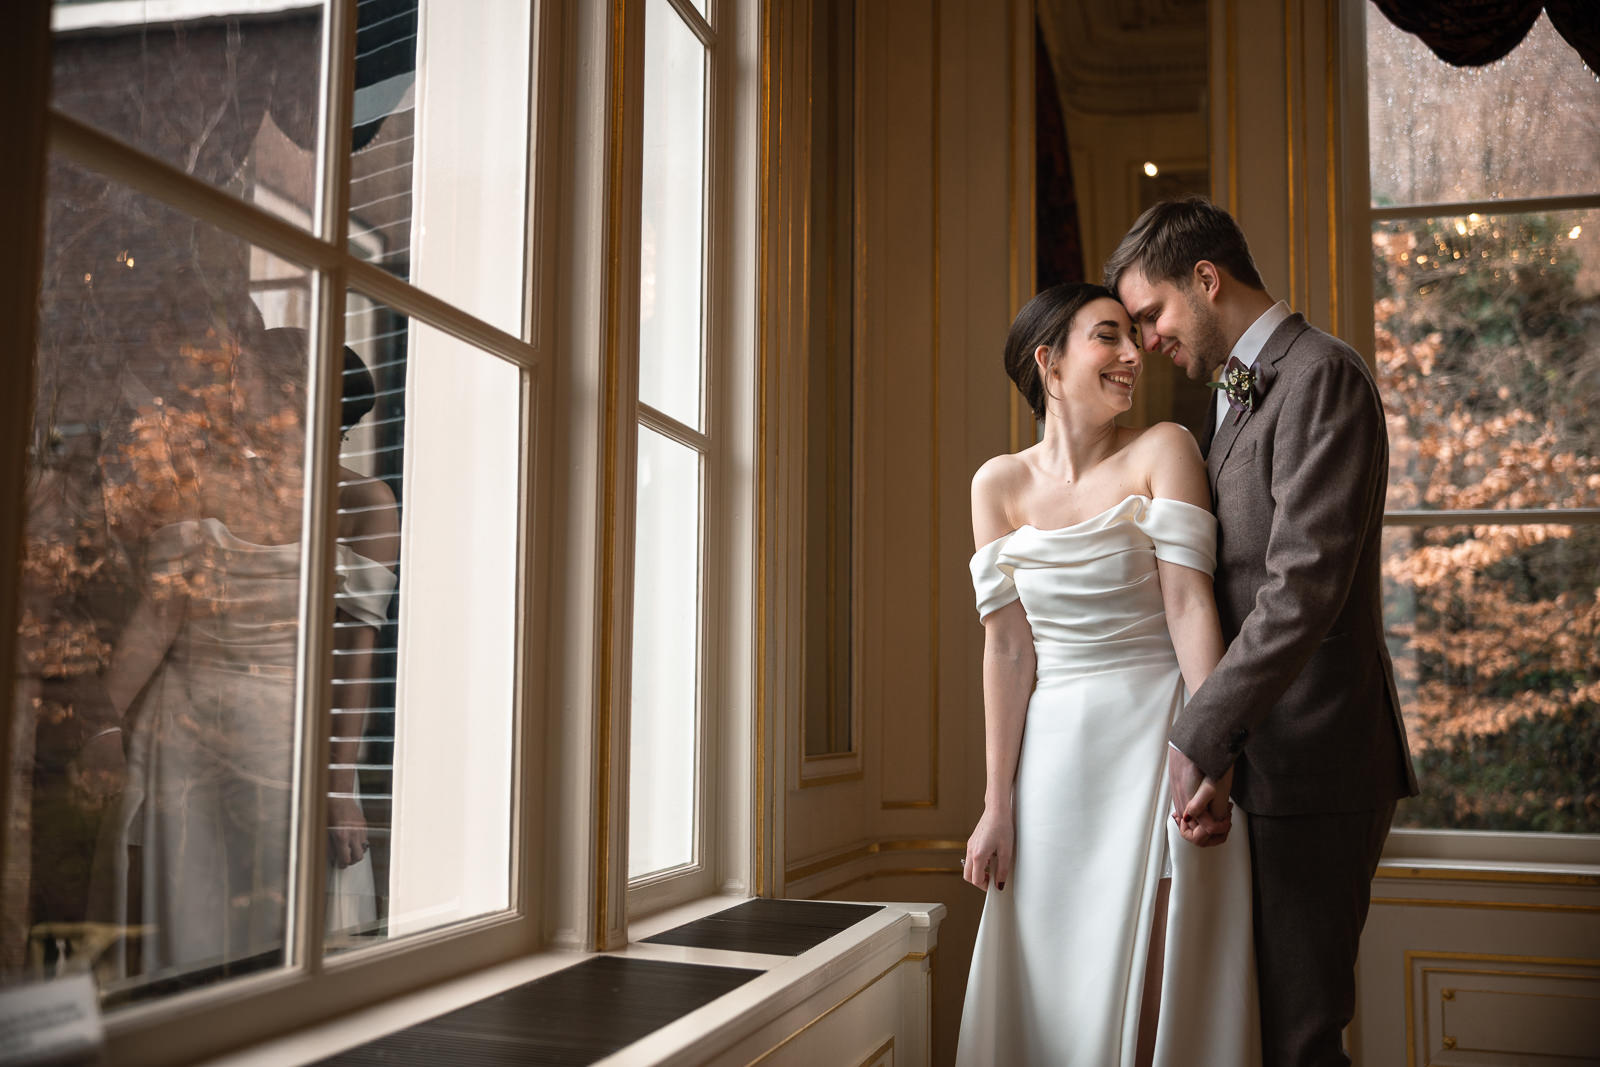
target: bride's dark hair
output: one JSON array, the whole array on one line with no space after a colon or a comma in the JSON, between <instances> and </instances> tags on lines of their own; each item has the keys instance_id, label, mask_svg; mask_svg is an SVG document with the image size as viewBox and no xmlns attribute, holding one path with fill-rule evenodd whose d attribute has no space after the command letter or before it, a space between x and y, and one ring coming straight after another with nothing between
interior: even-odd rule
<instances>
[{"instance_id":1,"label":"bride's dark hair","mask_svg":"<svg viewBox=\"0 0 1600 1067\"><path fill-rule=\"evenodd\" d=\"M1116 299L1113 293L1103 286L1089 283L1068 283L1054 286L1038 293L1016 315L1007 337L1004 353L1005 369L1039 421L1045 417L1045 388L1033 354L1040 345L1047 345L1051 351L1050 366L1063 354L1073 317L1088 303L1097 299Z\"/></svg>"}]
</instances>

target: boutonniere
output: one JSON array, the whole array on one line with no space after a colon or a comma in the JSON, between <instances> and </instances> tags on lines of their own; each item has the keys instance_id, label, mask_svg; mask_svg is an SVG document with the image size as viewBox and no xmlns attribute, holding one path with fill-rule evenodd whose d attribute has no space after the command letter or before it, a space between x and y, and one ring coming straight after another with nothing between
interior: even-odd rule
<instances>
[{"instance_id":1,"label":"boutonniere","mask_svg":"<svg viewBox=\"0 0 1600 1067\"><path fill-rule=\"evenodd\" d=\"M1208 387L1222 391L1230 408L1235 412L1235 423L1252 412L1259 398L1260 391L1255 368L1244 364L1236 357L1230 357L1218 380L1207 383Z\"/></svg>"}]
</instances>

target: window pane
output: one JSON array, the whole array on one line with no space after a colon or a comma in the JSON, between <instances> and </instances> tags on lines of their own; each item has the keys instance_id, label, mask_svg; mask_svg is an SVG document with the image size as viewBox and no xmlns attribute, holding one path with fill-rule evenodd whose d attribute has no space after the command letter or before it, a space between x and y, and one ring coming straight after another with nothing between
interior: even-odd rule
<instances>
[{"instance_id":1,"label":"window pane","mask_svg":"<svg viewBox=\"0 0 1600 1067\"><path fill-rule=\"evenodd\" d=\"M1396 825L1470 829L1600 832L1600 668L1594 653L1600 641L1600 525L1389 528L1384 537L1385 621L1423 795L1401 804Z\"/></svg>"},{"instance_id":2,"label":"window pane","mask_svg":"<svg viewBox=\"0 0 1600 1067\"><path fill-rule=\"evenodd\" d=\"M328 949L337 952L502 910L510 906L513 719L517 632L519 469L522 435L521 370L362 295L351 292L347 304L347 435L341 452L340 581L330 799L347 828L334 834Z\"/></svg>"},{"instance_id":3,"label":"window pane","mask_svg":"<svg viewBox=\"0 0 1600 1067\"><path fill-rule=\"evenodd\" d=\"M350 222L350 248L356 254L512 334L521 335L524 249L531 4L481 0L419 5L418 0L358 0L357 85L353 102Z\"/></svg>"},{"instance_id":4,"label":"window pane","mask_svg":"<svg viewBox=\"0 0 1600 1067\"><path fill-rule=\"evenodd\" d=\"M216 0L160 5L112 0L56 0L53 6L53 103L58 109L144 151L201 180L228 190L308 229L314 226L324 7L320 0L276 3L242 18L241 9L260 7ZM152 17L152 9L169 14Z\"/></svg>"},{"instance_id":5,"label":"window pane","mask_svg":"<svg viewBox=\"0 0 1600 1067\"><path fill-rule=\"evenodd\" d=\"M16 796L23 848L8 853L5 892L26 887L29 949L37 977L92 964L109 1002L146 997L283 965L292 834L301 571L309 287L307 273L235 237L59 159L50 166L34 422L29 457L18 675L22 778Z\"/></svg>"},{"instance_id":6,"label":"window pane","mask_svg":"<svg viewBox=\"0 0 1600 1067\"><path fill-rule=\"evenodd\" d=\"M1532 215L1447 217L1379 223L1373 233L1377 367L1389 421L1391 460L1388 506L1395 509L1600 507L1600 424L1588 413L1600 388L1600 209Z\"/></svg>"},{"instance_id":7,"label":"window pane","mask_svg":"<svg viewBox=\"0 0 1600 1067\"><path fill-rule=\"evenodd\" d=\"M698 725L698 639L700 628L700 458L697 452L641 426L638 443L638 485L633 620L632 685L630 741L629 877L636 877L693 862L695 857L696 761Z\"/></svg>"},{"instance_id":8,"label":"window pane","mask_svg":"<svg viewBox=\"0 0 1600 1067\"><path fill-rule=\"evenodd\" d=\"M1370 6L1367 15L1369 138L1372 204L1384 205L1594 193L1600 162L1600 84L1543 14L1525 40L1502 61L1480 68L1455 68L1436 57L1419 38L1398 29Z\"/></svg>"},{"instance_id":9,"label":"window pane","mask_svg":"<svg viewBox=\"0 0 1600 1067\"><path fill-rule=\"evenodd\" d=\"M697 429L701 419L702 366L705 56L703 47L666 0L650 0L646 20L641 258L639 400Z\"/></svg>"}]
</instances>

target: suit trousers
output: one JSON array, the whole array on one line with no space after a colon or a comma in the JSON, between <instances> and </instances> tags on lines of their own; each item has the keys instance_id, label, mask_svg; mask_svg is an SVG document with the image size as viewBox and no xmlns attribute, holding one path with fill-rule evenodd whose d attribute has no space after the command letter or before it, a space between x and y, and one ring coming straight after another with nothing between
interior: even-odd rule
<instances>
[{"instance_id":1,"label":"suit trousers","mask_svg":"<svg viewBox=\"0 0 1600 1067\"><path fill-rule=\"evenodd\" d=\"M1258 968L1263 1061L1266 1067L1343 1067L1351 1062L1342 1047L1342 1032L1353 1017L1355 1005L1355 966L1360 937L1369 907L1372 881L1395 810L1394 802L1365 811L1284 816L1249 815L1248 826L1253 868L1254 936Z\"/></svg>"}]
</instances>

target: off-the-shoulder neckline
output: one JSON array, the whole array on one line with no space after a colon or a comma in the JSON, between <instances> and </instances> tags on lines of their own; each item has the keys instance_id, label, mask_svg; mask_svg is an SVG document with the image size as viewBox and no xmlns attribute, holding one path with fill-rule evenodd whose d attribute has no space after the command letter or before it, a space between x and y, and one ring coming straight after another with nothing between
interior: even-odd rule
<instances>
[{"instance_id":1,"label":"off-the-shoulder neckline","mask_svg":"<svg viewBox=\"0 0 1600 1067\"><path fill-rule=\"evenodd\" d=\"M237 535L220 519L213 517L181 520L161 526L152 534L152 538L169 529L178 529L190 523L219 533L229 541L248 550L262 552L292 552L298 555L302 549L302 542L267 544L250 541ZM365 555L347 544L336 543L335 552L345 552L358 558L363 565L370 564L388 569L388 565Z\"/></svg>"},{"instance_id":2,"label":"off-the-shoulder neckline","mask_svg":"<svg viewBox=\"0 0 1600 1067\"><path fill-rule=\"evenodd\" d=\"M1139 499L1151 504L1159 501L1166 504L1173 504L1211 515L1209 510L1175 498L1151 497L1137 493L1130 493L1121 500L1097 513L1075 523L1059 527L1045 528L1038 527L1030 523L1025 523L985 544L978 551L988 548L999 542L1003 541L1024 529L1028 529L1040 534L1058 534L1075 530L1118 510L1127 504L1129 500Z\"/></svg>"}]
</instances>

